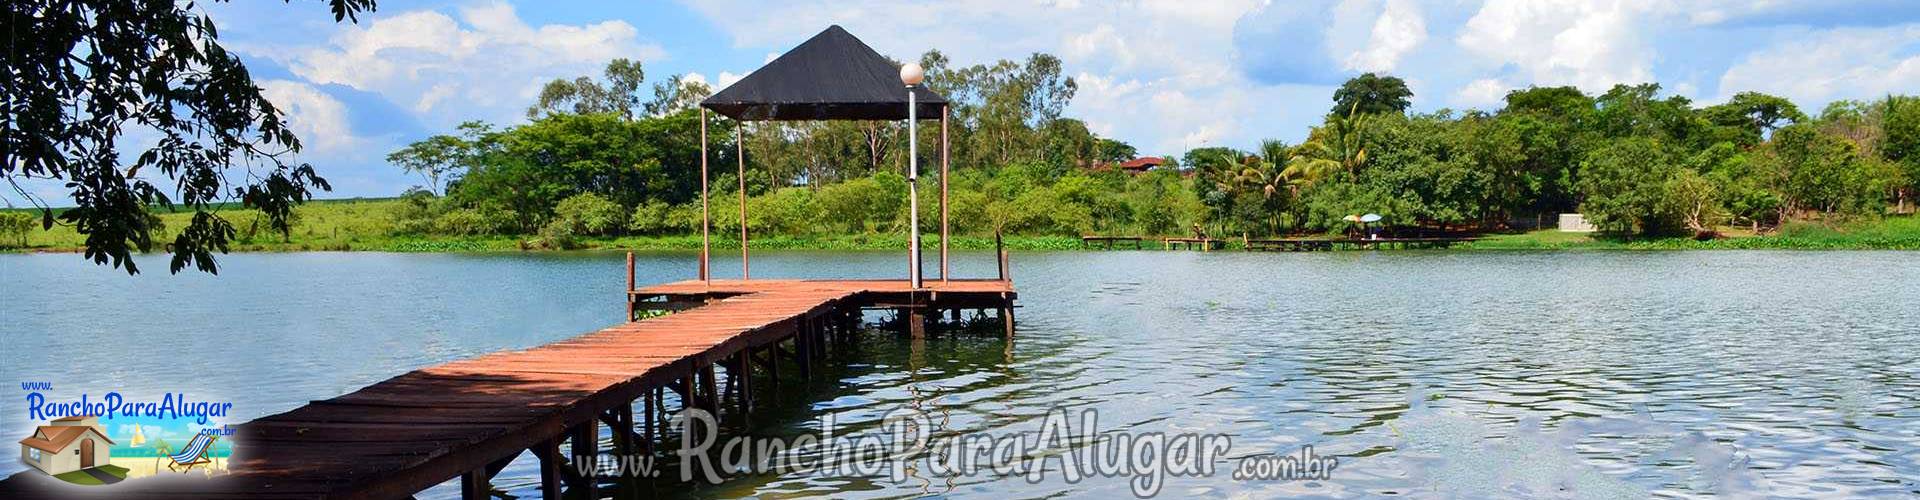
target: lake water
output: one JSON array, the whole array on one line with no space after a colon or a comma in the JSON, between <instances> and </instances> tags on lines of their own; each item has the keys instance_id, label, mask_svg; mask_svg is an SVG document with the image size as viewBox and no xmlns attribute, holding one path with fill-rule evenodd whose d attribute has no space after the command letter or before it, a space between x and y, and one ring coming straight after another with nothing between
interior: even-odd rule
<instances>
[{"instance_id":1,"label":"lake water","mask_svg":"<svg viewBox=\"0 0 1920 500\"><path fill-rule=\"evenodd\" d=\"M1098 411L1100 431L1225 434L1233 444L1212 477L1166 477L1161 496L1614 497L1740 495L1913 497L1920 489L1920 252L1364 252L1285 254L1124 252L1016 254L1014 274L1022 299L1013 343L994 332L936 335L921 345L880 329L861 336L858 354L837 362L828 379L803 391L791 386L757 421L756 435L817 433L820 416L833 415L841 434L880 433L880 416L905 406L932 412L939 432L1034 432L1051 408ZM133 278L70 255L1 255L0 381L51 381L59 394L176 392L234 402L234 421L276 413L439 362L557 340L612 324L622 311L622 255L613 253L466 255L305 253L226 255L221 275L165 275L163 259L143 259L148 274ZM1129 477L1091 477L1069 484L1056 471L1037 483L1009 476L854 478L793 473L752 475L677 493L698 497L832 495L838 497L1113 497L1130 495ZM904 273L903 256L891 253L769 252L755 255L755 277L893 277ZM1319 481L1239 481L1227 476L1242 456L1296 454L1305 446L1339 461L1330 479ZM640 283L690 278L693 254L642 255ZM0 437L17 440L32 426L18 396L0 398ZM495 482L517 494L537 494L537 475L525 456ZM994 267L987 254L962 254L959 275L988 276ZM4 460L0 474L24 469L17 460ZM458 497L444 486L422 497ZM717 260L719 275L738 266Z\"/></svg>"}]
</instances>

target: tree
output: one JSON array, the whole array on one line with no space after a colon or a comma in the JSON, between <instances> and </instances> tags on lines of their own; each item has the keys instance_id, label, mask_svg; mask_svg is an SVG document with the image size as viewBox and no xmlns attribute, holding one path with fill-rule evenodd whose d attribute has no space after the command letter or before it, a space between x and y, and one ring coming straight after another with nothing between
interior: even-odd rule
<instances>
[{"instance_id":1,"label":"tree","mask_svg":"<svg viewBox=\"0 0 1920 500\"><path fill-rule=\"evenodd\" d=\"M1537 113L1572 118L1579 118L1594 111L1595 105L1594 100L1575 87L1568 86L1558 87L1531 87L1524 89L1510 91L1505 97L1506 106L1505 111L1515 113Z\"/></svg>"},{"instance_id":2,"label":"tree","mask_svg":"<svg viewBox=\"0 0 1920 500\"><path fill-rule=\"evenodd\" d=\"M955 69L946 57L937 51L931 51L922 56L922 66L928 69L928 86L948 99L953 118L954 160L961 165L983 166L987 164L1044 160L1046 148L1040 131L1063 113L1079 86L1073 79L1064 75L1061 62L1057 57L1042 53L1032 54L1024 63L1007 60Z\"/></svg>"},{"instance_id":3,"label":"tree","mask_svg":"<svg viewBox=\"0 0 1920 500\"><path fill-rule=\"evenodd\" d=\"M28 213L16 211L5 211L0 213L0 245L12 246L24 249L27 245L27 238L35 223L34 217Z\"/></svg>"},{"instance_id":4,"label":"tree","mask_svg":"<svg viewBox=\"0 0 1920 500\"><path fill-rule=\"evenodd\" d=\"M644 105L644 113L649 116L661 116L697 108L700 102L712 94L712 90L706 83L686 78L685 75L674 75L664 82L657 82L653 87L654 98Z\"/></svg>"},{"instance_id":5,"label":"tree","mask_svg":"<svg viewBox=\"0 0 1920 500\"><path fill-rule=\"evenodd\" d=\"M1552 213L1575 210L1578 204L1577 188L1579 165L1590 145L1599 141L1595 125L1597 110L1595 100L1574 87L1533 87L1509 92L1506 97L1506 106L1499 118L1516 129L1522 142L1524 169L1537 185L1538 196L1533 201L1534 210Z\"/></svg>"},{"instance_id":6,"label":"tree","mask_svg":"<svg viewBox=\"0 0 1920 500\"><path fill-rule=\"evenodd\" d=\"M1448 143L1451 162L1461 164L1467 169L1452 176L1431 176L1435 179L1457 179L1464 181L1446 185L1453 202L1460 208L1459 215L1477 219L1483 224L1504 224L1515 212L1532 204L1542 187L1549 182L1527 162L1526 145L1515 122L1474 112L1444 128L1450 128L1454 133L1445 139ZM1469 179L1480 182L1464 182Z\"/></svg>"},{"instance_id":7,"label":"tree","mask_svg":"<svg viewBox=\"0 0 1920 500\"><path fill-rule=\"evenodd\" d=\"M1249 155L1241 160L1240 170L1235 179L1236 184L1243 186L1242 190L1259 193L1265 222L1269 233L1278 233L1280 216L1286 209L1289 202L1296 196L1301 185L1312 181L1302 178L1299 170L1287 167L1291 156L1291 149L1282 141L1268 139L1261 142L1258 155Z\"/></svg>"},{"instance_id":8,"label":"tree","mask_svg":"<svg viewBox=\"0 0 1920 500\"><path fill-rule=\"evenodd\" d=\"M1042 149L1040 160L1053 167L1053 174L1060 175L1072 168L1085 168L1093 166L1096 139L1083 122L1076 119L1061 119L1050 122L1038 132Z\"/></svg>"},{"instance_id":9,"label":"tree","mask_svg":"<svg viewBox=\"0 0 1920 500\"><path fill-rule=\"evenodd\" d=\"M1663 212L1672 205L1666 201L1667 181L1673 177L1674 167L1659 143L1649 138L1625 138L1611 141L1591 154L1581 167L1580 191L1583 197L1580 209L1587 219L1601 229L1623 233L1640 232L1655 232L1663 228Z\"/></svg>"},{"instance_id":10,"label":"tree","mask_svg":"<svg viewBox=\"0 0 1920 500\"><path fill-rule=\"evenodd\" d=\"M1899 187L1897 209L1904 210L1906 204L1915 197L1915 192L1920 190L1920 97L1889 96L1883 105L1882 126L1884 142L1879 151L1887 160L1897 164L1904 178Z\"/></svg>"},{"instance_id":11,"label":"tree","mask_svg":"<svg viewBox=\"0 0 1920 500\"><path fill-rule=\"evenodd\" d=\"M464 136L436 135L413 143L388 155L387 160L408 172L420 175L427 181L427 192L434 194L441 194L442 179L456 170L467 167L477 154L476 143L480 137L491 132L491 125L478 121L468 121L458 126Z\"/></svg>"},{"instance_id":12,"label":"tree","mask_svg":"<svg viewBox=\"0 0 1920 500\"><path fill-rule=\"evenodd\" d=\"M1720 190L1716 184L1692 169L1678 168L1673 178L1669 179L1664 187L1663 211L1675 214L1685 226L1693 232L1696 238L1706 239L1714 236L1713 222L1724 214Z\"/></svg>"},{"instance_id":13,"label":"tree","mask_svg":"<svg viewBox=\"0 0 1920 500\"><path fill-rule=\"evenodd\" d=\"M1788 99L1757 92L1739 92L1726 103L1706 108L1703 113L1707 119L1717 125L1733 128L1742 132L1744 144L1757 144L1765 134L1788 124L1806 121L1807 117Z\"/></svg>"},{"instance_id":14,"label":"tree","mask_svg":"<svg viewBox=\"0 0 1920 500\"><path fill-rule=\"evenodd\" d=\"M634 109L639 106L638 92L644 81L644 71L640 62L623 58L611 60L603 71L604 82L599 82L587 76L578 77L572 80L556 79L544 85L535 103L526 111L529 119L559 113L586 114L601 113L615 113L630 121L635 118Z\"/></svg>"},{"instance_id":15,"label":"tree","mask_svg":"<svg viewBox=\"0 0 1920 500\"><path fill-rule=\"evenodd\" d=\"M1136 158L1139 154L1135 147L1122 141L1106 138L1097 138L1095 146L1095 160L1103 162L1122 162Z\"/></svg>"},{"instance_id":16,"label":"tree","mask_svg":"<svg viewBox=\"0 0 1920 500\"><path fill-rule=\"evenodd\" d=\"M1662 87L1654 82L1637 85L1617 85L1595 100L1598 107L1591 127L1607 138L1648 137L1657 138L1672 146L1704 148L1712 143L1704 132L1708 123L1693 110L1690 99L1676 95L1661 99L1657 97Z\"/></svg>"},{"instance_id":17,"label":"tree","mask_svg":"<svg viewBox=\"0 0 1920 500\"><path fill-rule=\"evenodd\" d=\"M1324 126L1314 128L1309 134L1308 141L1299 147L1288 161L1288 168L1296 171L1294 176L1313 182L1327 177L1337 172L1345 172L1351 176L1358 175L1360 169L1366 164L1368 156L1362 137L1369 117L1358 113L1359 108L1357 104L1344 116L1329 116Z\"/></svg>"},{"instance_id":18,"label":"tree","mask_svg":"<svg viewBox=\"0 0 1920 500\"><path fill-rule=\"evenodd\" d=\"M309 164L292 162L301 145L282 117L280 109L266 99L241 60L219 44L216 26L191 3L155 2L15 0L5 6L9 35L4 86L7 104L0 113L0 173L22 197L40 208L42 228L52 228L56 213L18 185L20 179L66 180L74 206L56 217L85 236L86 258L138 273L131 251L151 251L155 231L148 207L184 205L195 213L171 244L171 273L191 265L204 272L217 273L213 252L225 252L236 229L212 209L230 196L268 216L271 226L284 230L293 205L311 198L310 188L331 189ZM336 23L375 8L373 0L329 0ZM119 141L129 124L158 137L149 148ZM229 175L236 163L246 165L244 175ZM169 188L154 184L162 177L174 184ZM137 153L129 163L122 153Z\"/></svg>"},{"instance_id":19,"label":"tree","mask_svg":"<svg viewBox=\"0 0 1920 500\"><path fill-rule=\"evenodd\" d=\"M1859 213L1878 209L1885 179L1876 178L1880 172L1871 169L1858 152L1858 145L1839 136L1824 133L1809 124L1796 124L1779 129L1759 155L1760 167L1768 188L1781 196L1782 219L1798 214L1816 213Z\"/></svg>"},{"instance_id":20,"label":"tree","mask_svg":"<svg viewBox=\"0 0 1920 500\"><path fill-rule=\"evenodd\" d=\"M1332 95L1335 104L1330 113L1336 115L1356 113L1370 114L1393 113L1402 113L1411 106L1410 98L1414 95L1401 78L1390 76L1380 76L1370 72L1348 80Z\"/></svg>"}]
</instances>

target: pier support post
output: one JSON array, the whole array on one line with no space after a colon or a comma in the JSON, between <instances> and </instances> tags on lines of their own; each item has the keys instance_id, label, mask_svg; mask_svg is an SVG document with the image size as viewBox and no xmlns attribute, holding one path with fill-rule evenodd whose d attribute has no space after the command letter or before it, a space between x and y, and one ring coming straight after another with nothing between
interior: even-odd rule
<instances>
[{"instance_id":1,"label":"pier support post","mask_svg":"<svg viewBox=\"0 0 1920 500\"><path fill-rule=\"evenodd\" d=\"M729 371L729 385L735 386L737 392L736 396L741 415L742 424L747 428L752 428L751 415L753 405L751 387L751 367L750 350L743 350L735 354L735 360L733 366L738 369Z\"/></svg>"},{"instance_id":2,"label":"pier support post","mask_svg":"<svg viewBox=\"0 0 1920 500\"><path fill-rule=\"evenodd\" d=\"M908 309L908 329L912 338L919 339L924 339L926 335L926 324L927 320L924 308L918 307L912 307Z\"/></svg>"},{"instance_id":3,"label":"pier support post","mask_svg":"<svg viewBox=\"0 0 1920 500\"><path fill-rule=\"evenodd\" d=\"M813 326L814 344L819 347L817 351L819 361L824 362L828 360L830 355L836 351L831 341L832 335L831 324L827 316L823 315L808 319Z\"/></svg>"},{"instance_id":4,"label":"pier support post","mask_svg":"<svg viewBox=\"0 0 1920 500\"><path fill-rule=\"evenodd\" d=\"M697 405L696 388L695 378L698 371L697 369L679 380L681 388L679 392L682 411L693 408Z\"/></svg>"},{"instance_id":5,"label":"pier support post","mask_svg":"<svg viewBox=\"0 0 1920 500\"><path fill-rule=\"evenodd\" d=\"M539 461L542 498L549 499L561 499L563 490L561 485L562 473L562 463L558 456L559 438L554 438L539 443L532 449Z\"/></svg>"},{"instance_id":6,"label":"pier support post","mask_svg":"<svg viewBox=\"0 0 1920 500\"><path fill-rule=\"evenodd\" d=\"M713 415L717 422L720 415L720 400L716 386L716 376L713 364L707 364L702 368L700 381L701 389L704 393L703 398L708 411Z\"/></svg>"},{"instance_id":7,"label":"pier support post","mask_svg":"<svg viewBox=\"0 0 1920 500\"><path fill-rule=\"evenodd\" d=\"M462 500L490 500L490 485L483 469L476 469L463 474L461 478Z\"/></svg>"},{"instance_id":8,"label":"pier support post","mask_svg":"<svg viewBox=\"0 0 1920 500\"><path fill-rule=\"evenodd\" d=\"M842 341L850 348L857 346L857 337L863 318L858 308L849 308L841 312L840 316Z\"/></svg>"},{"instance_id":9,"label":"pier support post","mask_svg":"<svg viewBox=\"0 0 1920 500\"><path fill-rule=\"evenodd\" d=\"M777 341L767 349L767 370L769 374L769 385L777 394L779 385L780 373L779 369L780 349Z\"/></svg>"},{"instance_id":10,"label":"pier support post","mask_svg":"<svg viewBox=\"0 0 1920 500\"><path fill-rule=\"evenodd\" d=\"M615 409L614 422L611 426L615 428L612 434L616 452L624 457L634 454L636 447L634 443L635 439L633 409L630 401Z\"/></svg>"},{"instance_id":11,"label":"pier support post","mask_svg":"<svg viewBox=\"0 0 1920 500\"><path fill-rule=\"evenodd\" d=\"M811 343L808 339L806 333L806 324L802 322L800 328L793 337L795 343L796 351L794 354L795 361L802 377L803 381L812 381L811 366Z\"/></svg>"},{"instance_id":12,"label":"pier support post","mask_svg":"<svg viewBox=\"0 0 1920 500\"><path fill-rule=\"evenodd\" d=\"M1006 339L1010 342L1014 338L1015 328L1014 308L1011 300L1006 300L999 309L999 313L1002 319Z\"/></svg>"},{"instance_id":13,"label":"pier support post","mask_svg":"<svg viewBox=\"0 0 1920 500\"><path fill-rule=\"evenodd\" d=\"M596 487L598 444L598 422L591 419L576 426L572 432L571 442L572 454L570 462L580 474L579 484L575 487L584 492L585 498L597 498Z\"/></svg>"}]
</instances>

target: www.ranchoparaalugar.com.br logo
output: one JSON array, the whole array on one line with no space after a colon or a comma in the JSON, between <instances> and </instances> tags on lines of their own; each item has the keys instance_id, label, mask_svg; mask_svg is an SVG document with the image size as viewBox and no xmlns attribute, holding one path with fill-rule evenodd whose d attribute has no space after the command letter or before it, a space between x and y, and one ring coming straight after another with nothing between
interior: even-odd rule
<instances>
[{"instance_id":1,"label":"www.ranchoparaalugar.com.br logo","mask_svg":"<svg viewBox=\"0 0 1920 500\"><path fill-rule=\"evenodd\" d=\"M886 478L895 482L926 478L994 476L1023 478L1033 484L1054 478L1073 484L1092 477L1125 478L1132 494L1143 498L1159 495L1168 477L1206 477L1223 473L1222 463L1232 463L1232 438L1229 434L1101 431L1096 410L1051 409L1031 431L999 432L941 432L927 413L913 408L898 408L884 415L877 431L840 435L836 415L821 415L816 432L786 437L733 436L722 439L713 415L697 408L679 413L672 422L681 435L677 471L682 481L704 481L715 485L734 475L778 474ZM1339 463L1335 457L1318 455L1310 445L1285 455L1263 454L1244 457L1230 469L1233 479L1245 481L1287 481L1328 480ZM655 456L650 455L574 457L582 475L660 477L663 473Z\"/></svg>"},{"instance_id":2,"label":"www.ranchoparaalugar.com.br logo","mask_svg":"<svg viewBox=\"0 0 1920 500\"><path fill-rule=\"evenodd\" d=\"M232 402L192 398L185 392L165 392L154 398L130 397L117 392L107 392L97 398L84 391L76 396L59 396L51 382L23 382L25 418L30 434L19 441L21 464L73 484L90 485L116 484L128 479L165 474L195 474L210 476L223 472L233 446L228 438L233 430L222 421L232 412Z\"/></svg>"}]
</instances>

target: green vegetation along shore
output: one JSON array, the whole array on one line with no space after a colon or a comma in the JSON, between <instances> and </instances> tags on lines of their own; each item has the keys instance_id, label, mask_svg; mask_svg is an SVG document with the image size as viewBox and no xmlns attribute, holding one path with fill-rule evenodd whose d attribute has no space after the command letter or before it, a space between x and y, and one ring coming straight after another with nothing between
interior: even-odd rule
<instances>
[{"instance_id":1,"label":"green vegetation along shore","mask_svg":"<svg viewBox=\"0 0 1920 500\"><path fill-rule=\"evenodd\" d=\"M264 192L232 202L161 203L162 198L125 198L110 207L88 206L94 198L77 191L75 209L0 213L0 246L36 250L91 250L99 262L123 265L116 251L173 252L172 269L216 270L213 254L223 251L318 250L463 251L605 248L684 250L700 248L702 189L715 206L709 215L715 248L735 248L743 225L758 249L901 249L910 230L908 156L919 150L919 229L934 234L945 194L957 248L990 248L996 233L1014 250L1078 249L1081 235L1210 236L1234 246L1244 238L1335 238L1377 230L1387 235L1477 236L1470 249L1920 249L1920 227L1913 218L1920 181L1920 96L1896 95L1830 102L1812 114L1782 96L1737 91L1723 103L1701 104L1651 83L1615 86L1596 95L1574 87L1532 87L1510 91L1496 110L1409 112L1413 91L1400 77L1367 73L1334 90L1326 116L1297 143L1266 139L1247 151L1218 144L1152 155L1065 114L1078 87L1054 55L964 65L935 50L921 55L929 88L950 100L950 131L920 133L917 149L897 121L743 122L703 114L697 107L712 91L697 80L669 76L648 92L639 62L615 58L600 76L554 79L530 105L524 122L496 124L472 120L389 153L387 161L423 182L396 198L293 203ZM1604 233L1526 232L1573 212Z\"/></svg>"},{"instance_id":2,"label":"green vegetation along shore","mask_svg":"<svg viewBox=\"0 0 1920 500\"><path fill-rule=\"evenodd\" d=\"M296 208L291 231L283 234L265 226L264 217L256 211L230 208L224 215L236 221L239 230L229 250L237 252L326 251L457 252L523 251L561 248L544 243L539 234L460 236L406 233L397 221L408 202L400 199L319 200ZM1548 230L1484 234L1476 241L1454 247L1459 250L1579 250L1780 249L1837 250L1885 249L1920 250L1920 217L1906 216L1861 220L1831 225L1812 222L1794 223L1762 236L1730 230L1719 239L1701 241L1683 237L1624 237ZM902 249L906 242L905 234L780 235L753 236L752 248L770 250L819 250L878 251ZM0 252L78 252L84 250L84 237L68 227L58 225L46 232L33 225L22 233L0 235ZM575 238L564 249L696 250L701 247L698 234ZM1077 237L1052 235L1014 235L1003 238L1007 248L1022 251L1080 249ZM952 247L961 250L993 249L993 236L956 235ZM159 215L164 236L184 225L191 213L164 213ZM737 249L736 226L725 231L716 229L712 243L716 249ZM1228 238L1228 249L1239 248L1238 238ZM28 211L5 211L0 216L26 215ZM1146 248L1157 248L1150 236ZM926 245L937 245L937 239L929 238Z\"/></svg>"}]
</instances>

